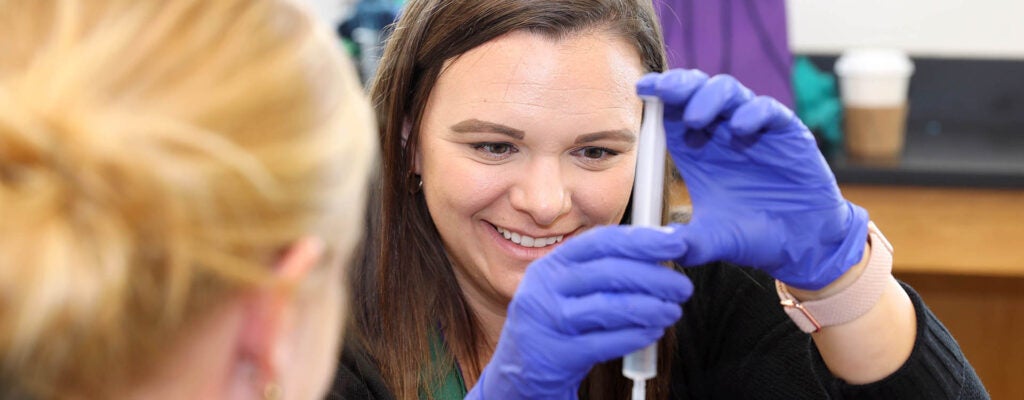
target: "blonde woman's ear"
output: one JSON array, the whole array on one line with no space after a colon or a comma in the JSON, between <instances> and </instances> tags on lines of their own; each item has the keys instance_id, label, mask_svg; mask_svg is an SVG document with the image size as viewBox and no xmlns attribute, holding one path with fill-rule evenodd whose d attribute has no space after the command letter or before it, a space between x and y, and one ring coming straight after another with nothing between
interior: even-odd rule
<instances>
[{"instance_id":1,"label":"blonde woman's ear","mask_svg":"<svg viewBox=\"0 0 1024 400\"><path fill-rule=\"evenodd\" d=\"M293 243L276 262L273 268L274 283L253 290L248 294L244 311L244 320L239 340L239 352L236 367L241 372L238 377L240 385L245 386L264 396L281 391L282 378L288 352L293 349L288 349L287 339L295 306L299 299L299 287L321 263L324 256L325 246L322 239L307 235Z\"/></svg>"},{"instance_id":2,"label":"blonde woman's ear","mask_svg":"<svg viewBox=\"0 0 1024 400\"><path fill-rule=\"evenodd\" d=\"M324 254L325 245L322 239L312 236L304 236L292 244L277 261L274 267L274 276L283 281L283 283L297 285L301 283L316 266L320 264Z\"/></svg>"}]
</instances>

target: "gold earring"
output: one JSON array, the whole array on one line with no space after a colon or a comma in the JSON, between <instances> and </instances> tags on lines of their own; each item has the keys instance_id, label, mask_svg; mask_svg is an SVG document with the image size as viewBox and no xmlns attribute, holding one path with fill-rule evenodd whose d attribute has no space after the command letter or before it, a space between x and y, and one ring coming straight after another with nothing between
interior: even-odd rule
<instances>
[{"instance_id":1,"label":"gold earring","mask_svg":"<svg viewBox=\"0 0 1024 400\"><path fill-rule=\"evenodd\" d=\"M281 400L283 397L283 391L281 387L275 382L267 382L264 387L263 392L263 400Z\"/></svg>"}]
</instances>

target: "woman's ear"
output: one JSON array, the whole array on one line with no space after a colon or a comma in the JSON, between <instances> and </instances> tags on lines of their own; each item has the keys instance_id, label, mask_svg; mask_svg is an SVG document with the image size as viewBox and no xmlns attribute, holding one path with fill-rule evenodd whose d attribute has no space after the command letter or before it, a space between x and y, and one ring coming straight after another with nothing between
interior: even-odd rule
<instances>
[{"instance_id":1,"label":"woman's ear","mask_svg":"<svg viewBox=\"0 0 1024 400\"><path fill-rule=\"evenodd\" d=\"M409 150L407 146L409 137L411 133L411 123L407 120L403 121L402 136L402 145L403 149ZM421 156L418 145L416 149L410 149L414 152L413 157L413 172L417 175L422 175L421 169L422 170L420 162Z\"/></svg>"},{"instance_id":2,"label":"woman's ear","mask_svg":"<svg viewBox=\"0 0 1024 400\"><path fill-rule=\"evenodd\" d=\"M252 376L247 384L258 385L257 390L264 390L273 385L281 385L282 370L290 352L295 351L293 344L287 342L289 328L297 302L299 288L321 261L324 255L324 245L322 240L308 235L293 243L275 263L273 271L274 283L255 289L249 298L240 335L241 356L239 362L245 365L239 367L252 369Z\"/></svg>"},{"instance_id":3,"label":"woman's ear","mask_svg":"<svg viewBox=\"0 0 1024 400\"><path fill-rule=\"evenodd\" d=\"M274 266L275 276L283 281L287 284L292 284L296 285L300 284L321 261L324 255L324 242L320 238L312 236L304 236L292 244L277 261Z\"/></svg>"},{"instance_id":4,"label":"woman's ear","mask_svg":"<svg viewBox=\"0 0 1024 400\"><path fill-rule=\"evenodd\" d=\"M401 141L403 149L406 148L409 137L411 133L411 124L408 120L404 120L402 129L401 134L402 136Z\"/></svg>"},{"instance_id":5,"label":"woman's ear","mask_svg":"<svg viewBox=\"0 0 1024 400\"><path fill-rule=\"evenodd\" d=\"M414 173L418 176L422 176L421 159L422 158L418 148L415 151L413 162L413 169Z\"/></svg>"}]
</instances>

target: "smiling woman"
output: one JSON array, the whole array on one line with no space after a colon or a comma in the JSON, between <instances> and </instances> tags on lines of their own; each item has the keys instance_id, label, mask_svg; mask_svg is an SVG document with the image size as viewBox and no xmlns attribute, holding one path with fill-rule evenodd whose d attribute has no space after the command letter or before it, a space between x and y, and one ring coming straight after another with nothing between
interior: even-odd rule
<instances>
[{"instance_id":1,"label":"smiling woman","mask_svg":"<svg viewBox=\"0 0 1024 400\"><path fill-rule=\"evenodd\" d=\"M619 223L627 210L632 182L642 104L635 94L635 82L647 72L661 70L665 64L652 7L632 0L548 2L496 0L462 2L410 1L404 15L423 15L422 19L409 18L393 31L373 89L385 152L380 211L371 225L383 230L369 235L375 241L355 291L363 306L356 325L396 396L405 399L444 380L457 362L461 378L472 385L493 353L510 301L528 265L572 237L595 226ZM429 350L443 334L446 351L431 359ZM624 393L626 380L600 380L602 393L614 384ZM620 375L614 365L597 372L614 378ZM419 374L427 364L434 365L423 380Z\"/></svg>"}]
</instances>

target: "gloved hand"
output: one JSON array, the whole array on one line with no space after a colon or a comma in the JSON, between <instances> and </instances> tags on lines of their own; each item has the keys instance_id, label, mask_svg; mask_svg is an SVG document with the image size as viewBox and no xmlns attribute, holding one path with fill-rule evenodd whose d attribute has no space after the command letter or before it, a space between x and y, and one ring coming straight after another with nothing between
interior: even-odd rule
<instances>
[{"instance_id":1,"label":"gloved hand","mask_svg":"<svg viewBox=\"0 0 1024 400\"><path fill-rule=\"evenodd\" d=\"M682 314L680 303L688 299L692 292L692 284L685 275L657 263L681 257L686 249L677 233L666 229L608 226L593 229L567 241L546 256L535 261L528 268L509 306L507 318L494 354L466 399L575 399L579 385L593 365L625 355L655 342Z\"/></svg>"},{"instance_id":2,"label":"gloved hand","mask_svg":"<svg viewBox=\"0 0 1024 400\"><path fill-rule=\"evenodd\" d=\"M687 267L720 260L761 269L790 286L816 291L831 283L861 259L867 238L868 215L866 211L844 199L828 166L818 150L813 136L792 112L772 98L755 95L729 75L710 77L696 70L673 70L645 75L637 84L638 94L658 96L665 104L664 121L669 151L687 186L693 205L693 218L688 225L679 227L689 250L678 261Z\"/></svg>"}]
</instances>

